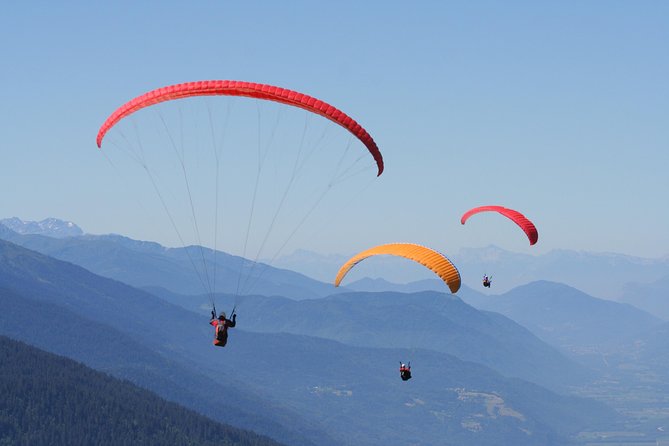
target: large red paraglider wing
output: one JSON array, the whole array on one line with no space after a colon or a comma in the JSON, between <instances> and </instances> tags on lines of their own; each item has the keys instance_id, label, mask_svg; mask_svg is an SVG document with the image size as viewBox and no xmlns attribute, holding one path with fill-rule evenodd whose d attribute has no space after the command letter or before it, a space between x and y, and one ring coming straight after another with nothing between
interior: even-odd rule
<instances>
[{"instance_id":1,"label":"large red paraglider wing","mask_svg":"<svg viewBox=\"0 0 669 446\"><path fill-rule=\"evenodd\" d=\"M482 212L497 212L505 216L515 222L525 233L530 241L530 245L534 245L538 240L538 232L534 224L522 214L520 212L501 206L480 206L465 212L461 218L461 224L464 225L468 218L475 214Z\"/></svg>"},{"instance_id":2,"label":"large red paraglider wing","mask_svg":"<svg viewBox=\"0 0 669 446\"><path fill-rule=\"evenodd\" d=\"M214 95L243 96L258 99L273 101L302 108L306 110L320 115L342 126L362 142L373 156L378 168L378 176L383 172L384 168L383 158L375 142L368 132L353 119L335 107L323 101L298 92L270 85L239 81L221 80L210 80L185 83L168 86L151 91L135 98L120 107L110 115L99 130L97 137L97 145L101 148L102 141L108 130L125 117L143 108L167 101L195 96L210 96Z\"/></svg>"},{"instance_id":3,"label":"large red paraglider wing","mask_svg":"<svg viewBox=\"0 0 669 446\"><path fill-rule=\"evenodd\" d=\"M414 261L421 264L436 273L447 285L452 293L456 293L459 289L461 285L461 280L460 275L456 267L442 254L429 248L420 245L408 243L393 243L374 247L364 251L356 255L347 261L340 269L336 277L334 284L338 287L346 274L357 264L368 257L376 255L391 255L403 257Z\"/></svg>"}]
</instances>

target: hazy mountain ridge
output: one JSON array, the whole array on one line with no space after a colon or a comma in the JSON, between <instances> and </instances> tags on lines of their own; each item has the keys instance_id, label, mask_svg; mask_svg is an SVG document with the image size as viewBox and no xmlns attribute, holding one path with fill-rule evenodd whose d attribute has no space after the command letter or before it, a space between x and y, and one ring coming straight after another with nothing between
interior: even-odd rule
<instances>
[{"instance_id":1,"label":"hazy mountain ridge","mask_svg":"<svg viewBox=\"0 0 669 446\"><path fill-rule=\"evenodd\" d=\"M540 280L547 280L567 284L592 296L617 300L629 295L625 290L633 284L649 284L669 276L669 255L652 259L613 253L595 253L567 250L553 250L545 254L533 255L511 252L492 245L482 248L465 248L449 256L458 267L465 285L478 290L482 273L493 274L494 293L503 293L521 285ZM197 294L205 291L206 286L194 270L192 261L200 256L199 247L179 248L166 248L156 243L133 240L119 235L82 235L59 243L30 234L20 235L14 232L3 231L0 223L0 237L57 258L75 263L103 276L114 278L138 287L160 286L181 294ZM351 256L338 254L325 255L303 250L299 250L271 261L271 266L261 263L253 270L261 276L255 287L242 290L243 294L280 295L298 299L322 297L339 291L331 285L339 268ZM358 291L392 291L413 292L439 289L432 275L420 265L386 256L381 256L371 261L363 262L351 271L342 288ZM219 251L215 255L211 249L203 248L213 277L213 258L217 257L215 270L220 274L217 291L235 293L241 271L249 271L252 262ZM203 273L202 264L198 261L197 268ZM382 279L388 282L385 286L376 279ZM169 282L159 276L173 277ZM197 252L193 255L187 254L188 250ZM65 224L62 220L50 219Z\"/></svg>"},{"instance_id":2,"label":"hazy mountain ridge","mask_svg":"<svg viewBox=\"0 0 669 446\"><path fill-rule=\"evenodd\" d=\"M0 231L0 238L52 257L79 265L97 274L118 280L136 287L161 286L183 294L192 294L208 292L210 283L217 283L216 288L221 292L237 293L246 290L262 294L276 294L298 299L320 297L339 291L331 285L320 282L295 272L261 264L254 265L251 261L219 251L193 246L182 248L167 248L153 242L138 241L117 235L88 235L63 239L31 234L21 235L7 229ZM247 287L238 288L240 284L252 284Z\"/></svg>"},{"instance_id":3,"label":"hazy mountain ridge","mask_svg":"<svg viewBox=\"0 0 669 446\"><path fill-rule=\"evenodd\" d=\"M574 357L597 356L615 351L622 343L631 342L653 327L661 324L661 320L631 305L595 298L567 285L546 281L538 281L514 289L501 295L491 296L470 293L462 296L464 300L477 308L500 313L526 327L541 339L569 353Z\"/></svg>"},{"instance_id":4,"label":"hazy mountain ridge","mask_svg":"<svg viewBox=\"0 0 669 446\"><path fill-rule=\"evenodd\" d=\"M669 256L652 259L613 253L595 253L567 250L554 250L540 256L510 252L492 245L484 248L467 248L449 256L459 270L464 284L474 288L480 287L480 280L484 273L493 275L493 293L503 293L521 285L540 280L546 280L564 283L593 296L615 300L622 296L624 286L630 282L649 283L669 275ZM422 281L431 275L418 266L383 258L374 259L374 267L363 262L355 268L360 272L351 271L345 286L361 291L372 290L356 286L355 282L367 276L374 279L380 276L393 283L387 289L377 288L373 291L397 291L396 284ZM331 281L342 264L347 260L348 256L326 255L305 251L301 251L281 257L274 262L276 266L289 268L319 280ZM419 291L412 287L411 291Z\"/></svg>"},{"instance_id":5,"label":"hazy mountain ridge","mask_svg":"<svg viewBox=\"0 0 669 446\"><path fill-rule=\"evenodd\" d=\"M145 293L95 275L76 266L49 258L3 241L0 245L0 285L11 288L14 303L18 298L16 292L27 293L40 301L22 306L10 304L25 322L17 326L37 344L41 334L30 324L41 307L55 318L59 312L51 306L96 324L106 324L153 351L158 352L213 379L232 384L242 392L263 395L296 408L308 419L328 419L327 432L299 431L320 445L327 436L334 439L326 444L402 444L410 439L424 438L426 442L444 442L445 429L452 444L498 444L500 439L518 445L563 444L579 430L608 425L612 414L600 405L591 401L559 396L526 382L506 379L482 366L463 362L452 356L423 350L412 353L416 361L416 377L409 383L403 383L397 376L396 359L409 356L407 350L361 348L307 336L249 333L235 328L228 347L222 351L211 346L211 336L206 317L200 318L187 311L175 308ZM144 365L135 356L123 367L136 377L144 376ZM57 336L79 328L77 323L68 323ZM166 371L157 366L155 372L172 373L171 366ZM108 353L122 359L125 351ZM478 426L471 430L462 426ZM11 326L3 322L2 329Z\"/></svg>"},{"instance_id":6,"label":"hazy mountain ridge","mask_svg":"<svg viewBox=\"0 0 669 446\"><path fill-rule=\"evenodd\" d=\"M658 317L664 320L669 320L669 274L652 283L631 283L626 285L623 290L623 295L619 301L633 305Z\"/></svg>"}]
</instances>

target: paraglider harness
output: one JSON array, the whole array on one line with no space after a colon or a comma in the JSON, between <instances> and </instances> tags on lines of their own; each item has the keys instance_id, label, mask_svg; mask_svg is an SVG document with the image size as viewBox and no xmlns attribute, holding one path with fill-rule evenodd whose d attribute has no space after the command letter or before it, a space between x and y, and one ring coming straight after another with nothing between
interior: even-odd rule
<instances>
[{"instance_id":1,"label":"paraglider harness","mask_svg":"<svg viewBox=\"0 0 669 446\"><path fill-rule=\"evenodd\" d=\"M491 284L491 280L492 276L490 277L489 277L486 275L484 275L483 280L482 282L484 287L490 288Z\"/></svg>"},{"instance_id":2,"label":"paraglider harness","mask_svg":"<svg viewBox=\"0 0 669 446\"><path fill-rule=\"evenodd\" d=\"M407 381L412 378L411 373L411 366L409 361L409 363L405 365L404 363L400 361L400 376L403 381Z\"/></svg>"},{"instance_id":3,"label":"paraglider harness","mask_svg":"<svg viewBox=\"0 0 669 446\"><path fill-rule=\"evenodd\" d=\"M214 345L218 346L223 347L227 344L228 333L226 327L234 327L236 322L236 316L235 312L236 308L235 304L231 313L231 320L232 324L226 326L228 319L224 318L222 327L216 326L216 337L214 341ZM212 316L212 323L216 318L216 310L215 305L213 305Z\"/></svg>"}]
</instances>

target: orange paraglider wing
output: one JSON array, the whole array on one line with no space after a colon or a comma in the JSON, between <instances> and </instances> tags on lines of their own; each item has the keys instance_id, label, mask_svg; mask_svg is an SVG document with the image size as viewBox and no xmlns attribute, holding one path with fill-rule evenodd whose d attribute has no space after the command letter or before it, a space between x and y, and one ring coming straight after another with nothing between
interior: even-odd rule
<instances>
[{"instance_id":1,"label":"orange paraglider wing","mask_svg":"<svg viewBox=\"0 0 669 446\"><path fill-rule=\"evenodd\" d=\"M368 249L356 255L347 261L340 269L334 282L335 286L339 286L344 277L356 264L369 257L377 255L390 255L403 257L414 261L421 264L436 273L448 286L452 293L456 293L459 289L461 285L461 280L460 275L456 267L442 254L429 248L420 245L408 243L393 243L378 246Z\"/></svg>"}]
</instances>

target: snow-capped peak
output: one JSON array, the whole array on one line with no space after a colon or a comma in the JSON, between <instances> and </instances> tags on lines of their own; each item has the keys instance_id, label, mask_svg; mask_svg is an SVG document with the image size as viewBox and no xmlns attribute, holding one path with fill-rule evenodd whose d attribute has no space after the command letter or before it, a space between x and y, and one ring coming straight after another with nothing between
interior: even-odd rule
<instances>
[{"instance_id":1,"label":"snow-capped peak","mask_svg":"<svg viewBox=\"0 0 669 446\"><path fill-rule=\"evenodd\" d=\"M71 221L65 221L54 218L49 218L39 221L24 221L16 217L0 219L0 223L15 232L21 234L37 234L55 238L63 238L80 236L84 234L81 228Z\"/></svg>"}]
</instances>

